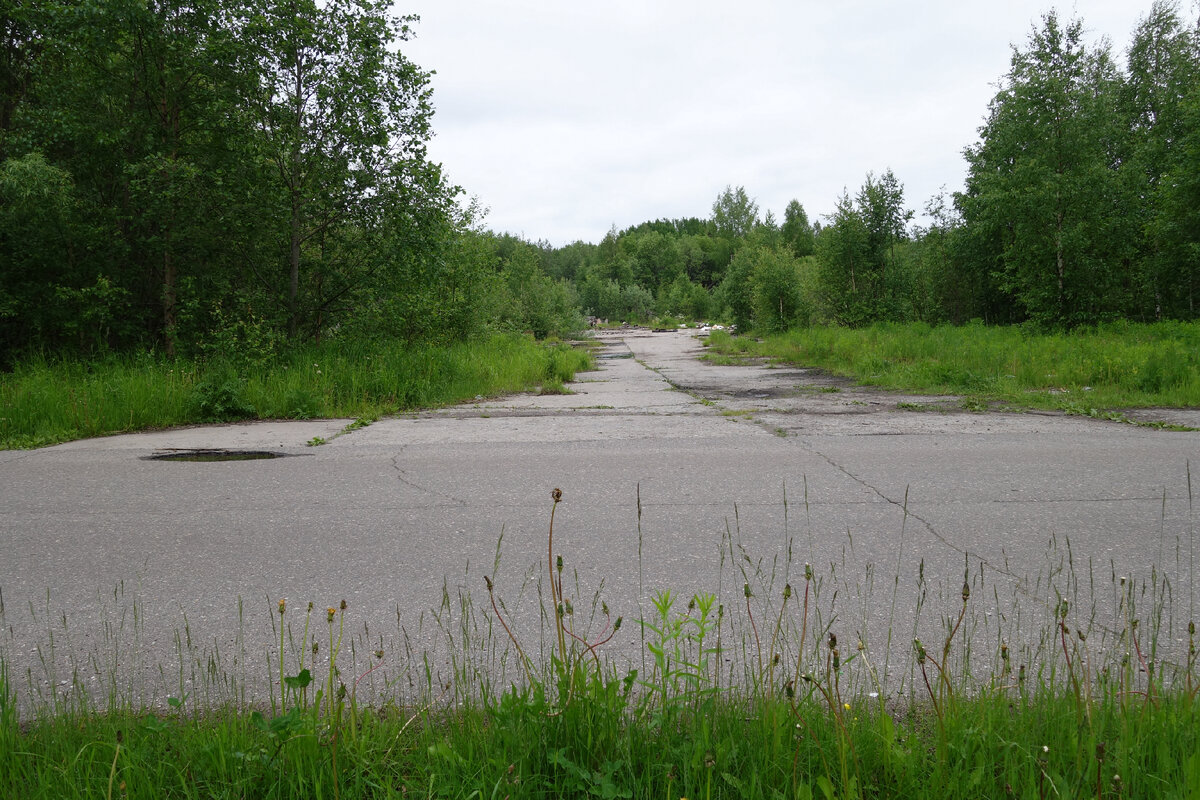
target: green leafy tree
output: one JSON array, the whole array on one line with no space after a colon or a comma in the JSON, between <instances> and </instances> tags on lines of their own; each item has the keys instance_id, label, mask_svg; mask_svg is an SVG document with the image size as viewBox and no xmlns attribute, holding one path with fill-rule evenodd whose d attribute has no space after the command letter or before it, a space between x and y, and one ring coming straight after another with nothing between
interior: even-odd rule
<instances>
[{"instance_id":1,"label":"green leafy tree","mask_svg":"<svg viewBox=\"0 0 1200 800\"><path fill-rule=\"evenodd\" d=\"M717 292L721 303L728 312L730 321L741 330L751 329L754 325L754 286L753 279L756 263L752 248L741 248L734 255L729 265L724 278Z\"/></svg>"},{"instance_id":2,"label":"green leafy tree","mask_svg":"<svg viewBox=\"0 0 1200 800\"><path fill-rule=\"evenodd\" d=\"M745 239L759 222L757 203L750 198L743 187L734 188L727 186L714 202L712 209L712 219L717 236L732 240Z\"/></svg>"},{"instance_id":3,"label":"green leafy tree","mask_svg":"<svg viewBox=\"0 0 1200 800\"><path fill-rule=\"evenodd\" d=\"M858 208L868 231L868 244L872 258L882 274L896 259L896 246L906 238L906 229L913 216L912 212L904 207L903 187L889 169L878 179L869 172L858 196Z\"/></svg>"},{"instance_id":4,"label":"green leafy tree","mask_svg":"<svg viewBox=\"0 0 1200 800\"><path fill-rule=\"evenodd\" d=\"M1164 174L1158 193L1159 201L1150 224L1150 232L1159 250L1159 257L1172 267L1169 271L1165 268L1156 275L1159 281L1157 286L1172 291L1169 296L1171 312L1176 316L1193 319L1200 314L1200 89L1192 88L1181 111L1187 121L1186 132L1179 141L1173 167Z\"/></svg>"},{"instance_id":5,"label":"green leafy tree","mask_svg":"<svg viewBox=\"0 0 1200 800\"><path fill-rule=\"evenodd\" d=\"M849 325L860 325L879 318L878 300L881 290L881 278L867 223L847 193L843 194L817 240L816 253L819 265L819 284L823 302L835 321Z\"/></svg>"},{"instance_id":6,"label":"green leafy tree","mask_svg":"<svg viewBox=\"0 0 1200 800\"><path fill-rule=\"evenodd\" d=\"M1137 228L1135 262L1138 302L1131 312L1150 317L1195 317L1196 263L1177 247L1176 213L1184 210L1176 201L1178 188L1196 168L1196 162L1189 163L1187 144L1197 126L1188 109L1189 99L1195 99L1200 81L1200 37L1196 28L1186 28L1180 16L1177 3L1158 0L1139 24L1128 52L1128 66L1121 87L1120 109L1129 135L1128 151L1122 162L1123 187L1130 200L1126 207Z\"/></svg>"},{"instance_id":7,"label":"green leafy tree","mask_svg":"<svg viewBox=\"0 0 1200 800\"><path fill-rule=\"evenodd\" d=\"M779 333L798 325L807 325L809 321L809 309L802 292L798 261L789 251L767 247L758 247L750 254L754 262L752 277L753 322L755 330L765 333Z\"/></svg>"},{"instance_id":8,"label":"green leafy tree","mask_svg":"<svg viewBox=\"0 0 1200 800\"><path fill-rule=\"evenodd\" d=\"M34 81L44 46L44 31L39 29L44 22L40 13L32 4L18 0L0 0L0 162L8 157L6 142L17 110Z\"/></svg>"},{"instance_id":9,"label":"green leafy tree","mask_svg":"<svg viewBox=\"0 0 1200 800\"><path fill-rule=\"evenodd\" d=\"M733 253L733 245L729 240L701 234L688 234L681 239L678 246L684 270L689 279L705 287L713 287L720 283Z\"/></svg>"},{"instance_id":10,"label":"green leafy tree","mask_svg":"<svg viewBox=\"0 0 1200 800\"><path fill-rule=\"evenodd\" d=\"M795 257L803 257L813 254L815 247L815 236L813 228L803 207L798 200L793 199L788 204L784 213L784 220L781 230L781 238L790 248Z\"/></svg>"},{"instance_id":11,"label":"green leafy tree","mask_svg":"<svg viewBox=\"0 0 1200 800\"><path fill-rule=\"evenodd\" d=\"M1119 268L1121 248L1131 240L1116 171L1118 148L1115 70L1106 48L1087 48L1079 20L1062 25L1053 12L1031 33L1026 49L1014 49L1011 67L993 101L978 145L968 149L968 187L959 200L965 223L986 230L985 238L999 246L997 270L1002 287L1014 296L1030 319L1053 325L1072 325L1095 321L1119 312L1126 305Z\"/></svg>"},{"instance_id":12,"label":"green leafy tree","mask_svg":"<svg viewBox=\"0 0 1200 800\"><path fill-rule=\"evenodd\" d=\"M286 299L289 335L300 334L306 299L310 310L319 297L329 235L346 226L366 228L380 224L403 224L403 218L385 216L390 198L445 194L439 175L425 165L425 145L431 133L430 76L402 55L400 45L410 37L413 18L392 16L389 3L378 0L262 0L249 8L244 35L254 50L260 82L254 94L245 100L263 142L263 153L274 167L287 242ZM306 276L309 297L301 298L302 268L307 261L316 262Z\"/></svg>"},{"instance_id":13,"label":"green leafy tree","mask_svg":"<svg viewBox=\"0 0 1200 800\"><path fill-rule=\"evenodd\" d=\"M660 315L682 317L686 319L699 320L707 318L711 309L711 296L704 288L693 283L685 275L679 274L672 283L661 290L657 305Z\"/></svg>"},{"instance_id":14,"label":"green leafy tree","mask_svg":"<svg viewBox=\"0 0 1200 800\"><path fill-rule=\"evenodd\" d=\"M653 290L660 286L668 285L683 273L683 261L673 234L652 230L641 234L634 238L632 244L634 266L633 275L637 283L646 288Z\"/></svg>"},{"instance_id":15,"label":"green leafy tree","mask_svg":"<svg viewBox=\"0 0 1200 800\"><path fill-rule=\"evenodd\" d=\"M583 326L578 311L578 300L566 281L554 281L541 270L539 248L521 241L502 261L501 274L506 290L501 315L502 322L512 329L532 332L535 337L562 336Z\"/></svg>"}]
</instances>

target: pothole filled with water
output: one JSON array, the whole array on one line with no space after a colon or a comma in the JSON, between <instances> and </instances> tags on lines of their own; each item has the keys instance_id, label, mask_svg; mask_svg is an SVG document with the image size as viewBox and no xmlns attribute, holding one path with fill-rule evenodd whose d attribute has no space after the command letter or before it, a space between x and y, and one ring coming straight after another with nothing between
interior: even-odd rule
<instances>
[{"instance_id":1,"label":"pothole filled with water","mask_svg":"<svg viewBox=\"0 0 1200 800\"><path fill-rule=\"evenodd\" d=\"M206 449L187 450L164 452L145 457L146 460L184 462L214 462L263 460L284 457L286 453L252 450Z\"/></svg>"}]
</instances>

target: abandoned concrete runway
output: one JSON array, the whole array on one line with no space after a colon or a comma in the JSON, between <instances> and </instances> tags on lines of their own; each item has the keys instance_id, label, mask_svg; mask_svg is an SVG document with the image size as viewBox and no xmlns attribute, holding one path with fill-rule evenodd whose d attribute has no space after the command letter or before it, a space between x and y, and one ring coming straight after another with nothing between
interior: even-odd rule
<instances>
[{"instance_id":1,"label":"abandoned concrete runway","mask_svg":"<svg viewBox=\"0 0 1200 800\"><path fill-rule=\"evenodd\" d=\"M270 686L266 664L276 600L287 597L293 625L309 600L320 610L347 600L347 626L360 667L372 648L403 649L403 639L452 642L429 613L447 600L441 622L462 616L459 597L470 592L468 622L486 628L491 615L482 576L491 575L517 626L536 641L537 582L544 570L552 487L564 491L555 519L555 551L564 556L577 605L588 606L597 589L616 617L638 618L654 590L719 592L729 607L740 606L746 582L765 603L768 579L800 585L806 561L825 583L823 620L848 641L880 642L891 621L902 652L918 627L936 639L941 616L956 613L964 571L976 589L980 628L994 642L1019 621L1046 615L1060 593L1088 607L1092 624L1114 636L1119 578L1160 591L1169 584L1173 614L1163 653L1179 646L1197 599L1188 462L1200 462L1200 435L1049 414L969 413L940 399L903 397L846 385L806 370L710 366L698 360L701 343L688 333L605 332L598 371L579 375L570 395L486 399L454 409L390 418L344 434L345 420L211 426L82 441L39 450L0 452L1 647L16 688L44 692L126 686L154 704L182 691L223 699L242 690L260 699ZM201 463L151 460L155 454L198 448L258 449L285 455L271 460ZM630 624L610 647L638 656L638 628ZM919 574L928 582L925 620L913 627ZM224 689L200 688L202 668L221 673ZM432 664L435 672L455 669L443 652Z\"/></svg>"}]
</instances>

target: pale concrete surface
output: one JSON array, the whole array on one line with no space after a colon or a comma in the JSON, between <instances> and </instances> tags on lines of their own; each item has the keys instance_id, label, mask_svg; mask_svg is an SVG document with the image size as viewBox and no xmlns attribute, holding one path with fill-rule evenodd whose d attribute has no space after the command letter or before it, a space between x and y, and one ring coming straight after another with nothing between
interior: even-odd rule
<instances>
[{"instance_id":1,"label":"pale concrete surface","mask_svg":"<svg viewBox=\"0 0 1200 800\"><path fill-rule=\"evenodd\" d=\"M941 615L954 611L965 568L977 588L980 638L1008 637L1015 619L1045 616L1057 590L1094 607L1095 626L1116 630L1114 578L1170 580L1176 615L1162 652L1178 644L1197 597L1188 465L1200 455L1200 435L1045 414L984 414L905 410L897 403L944 404L942 399L897 397L846 385L825 393L833 379L806 370L708 366L697 359L702 347L690 334L630 330L600 334L606 348L595 372L579 375L569 395L485 399L453 409L396 417L344 434L345 420L211 426L81 441L40 450L0 452L2 648L14 674L36 689L74 679L95 689L114 671L153 703L175 693L181 659L188 689L199 695L214 651L222 674L241 676L253 698L271 690L263 655L271 646L274 603L285 596L293 612L311 600L320 609L346 598L359 668L377 646L389 651L387 667L370 679L400 679L405 637L435 648L434 670L451 671L445 636L429 612L447 599L442 618L457 618L459 593L469 593L470 624L486 628L490 614L482 575L492 576L518 628L536 641L536 586L544 568L551 487L565 491L555 521L555 548L578 575L577 605L586 605L598 588L615 615L637 618L653 590L719 591L730 608L742 604L742 583L775 572L775 593L810 561L827 587L823 611L844 639L879 643L893 620L899 654L912 638L917 575L922 566L930 597L918 627L936 637ZM289 457L248 462L178 463L147 460L155 454L189 448L271 449ZM630 623L608 651L638 659L638 628ZM50 635L55 641L54 675L44 665Z\"/></svg>"}]
</instances>

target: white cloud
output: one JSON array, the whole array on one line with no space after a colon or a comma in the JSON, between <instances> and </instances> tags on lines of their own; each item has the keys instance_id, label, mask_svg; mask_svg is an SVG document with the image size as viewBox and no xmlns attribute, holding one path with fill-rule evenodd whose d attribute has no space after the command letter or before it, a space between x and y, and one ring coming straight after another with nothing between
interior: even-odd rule
<instances>
[{"instance_id":1,"label":"white cloud","mask_svg":"<svg viewBox=\"0 0 1200 800\"><path fill-rule=\"evenodd\" d=\"M425 69L435 70L433 159L441 161L452 179L490 208L487 227L561 244L574 240L598 241L613 223L620 228L658 217L709 216L713 199L728 184L739 185L779 217L790 198L800 199L812 219L831 211L844 186L854 193L868 173L892 169L906 188L906 203L918 212L939 188L960 189L964 173L962 149L973 142L1015 43L1022 44L1050 4L1032 0L933 0L929 2L745 0L737 6L705 0L618 0L600 3L458 0L401 0L396 11L422 16L405 54ZM1079 0L1060 6L1060 17L1081 16L1093 34L1108 36L1119 59L1151 0Z\"/></svg>"}]
</instances>

